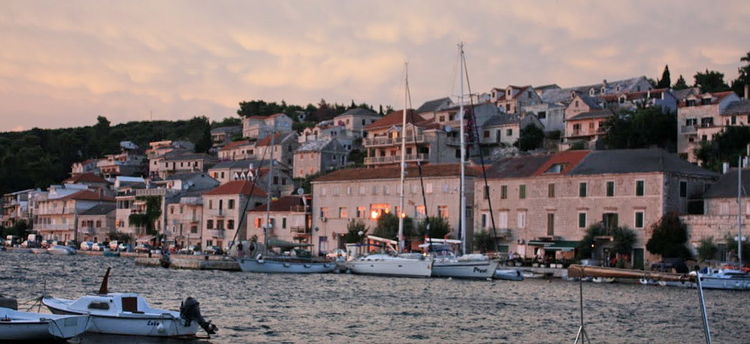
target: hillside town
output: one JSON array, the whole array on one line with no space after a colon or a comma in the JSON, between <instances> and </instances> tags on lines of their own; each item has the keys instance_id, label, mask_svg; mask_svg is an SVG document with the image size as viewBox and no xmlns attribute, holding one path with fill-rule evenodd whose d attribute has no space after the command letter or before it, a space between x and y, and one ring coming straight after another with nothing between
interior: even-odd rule
<instances>
[{"instance_id":1,"label":"hillside town","mask_svg":"<svg viewBox=\"0 0 750 344\"><path fill-rule=\"evenodd\" d=\"M299 131L293 129L295 119L284 113L243 117L241 126L218 127L211 130L212 147L208 153L196 153L194 142L171 140L156 141L143 148L130 141L120 141L121 152L72 164L69 179L45 189L18 190L2 196L2 224L6 229L24 221L43 240L86 242L127 241L175 250L189 248L196 251L209 248L224 251L239 242L273 239L308 244L315 255L324 255L345 247L348 225L356 221L371 229L385 213L420 221L428 217L442 217L451 228L445 238L459 239L460 214L460 104L465 108L468 159L465 164L466 240L469 250L481 250L473 238L479 233L490 233L497 255L572 261L588 227L598 223L605 228L628 227L637 233L628 264L638 267L659 258L645 249L654 227L666 214L676 214L687 227L690 248L695 251L701 241L712 237L718 245L721 260L732 259L733 249L724 239L736 235L737 214L750 221L750 197L743 195L741 201L747 210L737 209L737 169L725 166L721 173L698 166L695 151L700 142L709 142L726 128L750 124L750 103L746 86L743 98L732 92L701 92L699 88L657 88L644 76L565 88L556 85L496 87L473 96L463 104L449 97L436 98L413 109L401 109L382 114L359 106ZM633 149L606 149L604 123L621 111L643 108L677 114L677 152L655 148ZM543 146L525 153L516 146L524 130L533 126L546 134ZM403 143L406 166L403 210L399 205L399 176ZM605 257L611 237L597 237L597 247ZM425 238L413 235L408 240L415 250ZM348 161L353 151L362 152L363 162ZM750 181L742 180L743 187L750 187Z\"/></svg>"}]
</instances>

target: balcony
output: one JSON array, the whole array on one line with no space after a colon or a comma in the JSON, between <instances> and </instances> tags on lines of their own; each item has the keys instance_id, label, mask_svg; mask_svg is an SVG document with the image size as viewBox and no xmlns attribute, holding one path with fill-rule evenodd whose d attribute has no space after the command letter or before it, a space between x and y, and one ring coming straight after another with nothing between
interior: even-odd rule
<instances>
[{"instance_id":1,"label":"balcony","mask_svg":"<svg viewBox=\"0 0 750 344\"><path fill-rule=\"evenodd\" d=\"M362 145L369 147L379 146L383 146L400 145L402 141L402 137L394 138L382 136L378 137L365 138ZM414 136L406 136L406 144L415 143L421 143L425 142L424 135L418 135Z\"/></svg>"},{"instance_id":2,"label":"balcony","mask_svg":"<svg viewBox=\"0 0 750 344\"><path fill-rule=\"evenodd\" d=\"M41 230L72 230L72 225L64 224L35 224L36 229Z\"/></svg>"},{"instance_id":3,"label":"balcony","mask_svg":"<svg viewBox=\"0 0 750 344\"><path fill-rule=\"evenodd\" d=\"M79 227L78 229L78 233L91 235L95 235L96 233L95 228L93 227Z\"/></svg>"},{"instance_id":4,"label":"balcony","mask_svg":"<svg viewBox=\"0 0 750 344\"><path fill-rule=\"evenodd\" d=\"M301 213L310 212L310 206L304 207L306 206L300 205L290 206L290 212L299 212Z\"/></svg>"},{"instance_id":5,"label":"balcony","mask_svg":"<svg viewBox=\"0 0 750 344\"><path fill-rule=\"evenodd\" d=\"M225 231L223 230L219 230L215 229L213 230L207 230L207 236L214 238L221 239L223 239Z\"/></svg>"},{"instance_id":6,"label":"balcony","mask_svg":"<svg viewBox=\"0 0 750 344\"><path fill-rule=\"evenodd\" d=\"M310 234L310 229L305 227L306 226L291 226L290 228L290 232L294 234Z\"/></svg>"},{"instance_id":7,"label":"balcony","mask_svg":"<svg viewBox=\"0 0 750 344\"><path fill-rule=\"evenodd\" d=\"M680 131L681 134L693 134L697 133L697 126L693 125L689 125L685 126L681 126Z\"/></svg>"},{"instance_id":8,"label":"balcony","mask_svg":"<svg viewBox=\"0 0 750 344\"><path fill-rule=\"evenodd\" d=\"M365 158L365 165L382 164L389 164L398 163L402 160L400 154L395 156L371 157ZM404 157L406 162L427 161L427 154L423 153L418 154L408 154Z\"/></svg>"}]
</instances>

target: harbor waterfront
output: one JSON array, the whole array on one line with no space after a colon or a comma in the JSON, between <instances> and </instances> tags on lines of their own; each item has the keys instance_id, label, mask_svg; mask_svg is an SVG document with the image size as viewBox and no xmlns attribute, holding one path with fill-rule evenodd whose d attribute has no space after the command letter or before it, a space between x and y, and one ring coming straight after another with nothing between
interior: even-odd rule
<instances>
[{"instance_id":1,"label":"harbor waterfront","mask_svg":"<svg viewBox=\"0 0 750 344\"><path fill-rule=\"evenodd\" d=\"M339 274L251 274L222 271L179 270L137 266L132 258L122 257L37 255L26 253L0 252L0 290L24 303L20 308L28 307L28 301L45 293L56 297L74 298L95 292L107 267L113 267L109 283L111 292L137 292L147 298L152 306L165 309L178 309L182 300L191 295L200 302L203 314L219 327L219 336L196 343L311 343L320 342L349 343L387 342L554 343L572 342L578 328L578 284L558 279L529 279L523 282L396 278ZM605 284L585 283L583 287L586 330L593 342L616 343L698 343L704 340L696 289L669 288L626 283ZM707 289L705 296L714 343L750 343L747 332L750 307L745 293ZM130 343L171 342L166 340L101 335L85 335L80 343Z\"/></svg>"}]
</instances>

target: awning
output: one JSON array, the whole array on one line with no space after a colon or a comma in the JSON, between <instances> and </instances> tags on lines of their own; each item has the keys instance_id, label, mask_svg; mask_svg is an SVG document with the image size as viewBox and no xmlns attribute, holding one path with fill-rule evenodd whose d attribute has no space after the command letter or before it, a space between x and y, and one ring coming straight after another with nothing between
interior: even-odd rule
<instances>
[{"instance_id":1,"label":"awning","mask_svg":"<svg viewBox=\"0 0 750 344\"><path fill-rule=\"evenodd\" d=\"M269 239L267 243L269 247L292 248L299 247L306 247L313 246L312 244L302 243L295 243L277 239Z\"/></svg>"},{"instance_id":2,"label":"awning","mask_svg":"<svg viewBox=\"0 0 750 344\"><path fill-rule=\"evenodd\" d=\"M553 250L566 251L571 251L575 250L578 246L580 242L578 241L565 241L561 240L555 241L545 241L532 240L528 241L528 246L542 246L546 250L555 251Z\"/></svg>"}]
</instances>

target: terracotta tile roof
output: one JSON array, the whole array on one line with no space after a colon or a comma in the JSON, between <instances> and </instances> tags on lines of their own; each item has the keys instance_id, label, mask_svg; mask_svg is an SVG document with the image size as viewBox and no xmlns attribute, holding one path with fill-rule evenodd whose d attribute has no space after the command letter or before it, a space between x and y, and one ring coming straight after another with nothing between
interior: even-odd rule
<instances>
[{"instance_id":1,"label":"terracotta tile roof","mask_svg":"<svg viewBox=\"0 0 750 344\"><path fill-rule=\"evenodd\" d=\"M599 118L605 118L610 117L614 115L613 111L609 109L596 109L591 111L580 113L567 120L568 121L573 121L590 119Z\"/></svg>"},{"instance_id":2,"label":"terracotta tile roof","mask_svg":"<svg viewBox=\"0 0 750 344\"><path fill-rule=\"evenodd\" d=\"M241 140L237 141L233 141L227 144L219 150L221 151L225 151L237 148L238 147L251 144L249 140Z\"/></svg>"},{"instance_id":3,"label":"terracotta tile roof","mask_svg":"<svg viewBox=\"0 0 750 344\"><path fill-rule=\"evenodd\" d=\"M252 189L252 195L258 197L266 197L266 192L259 186L253 187L253 183L249 181L239 180L237 181L233 181L226 183L204 193L203 194L204 196L217 195L238 195L236 194L250 195Z\"/></svg>"},{"instance_id":4,"label":"terracotta tile roof","mask_svg":"<svg viewBox=\"0 0 750 344\"><path fill-rule=\"evenodd\" d=\"M587 150L576 150L572 151L565 151L554 154L543 164L538 168L534 174L536 176L549 175L553 174L558 175L566 175L574 168L591 152ZM562 169L558 172L554 172L544 173L557 164L562 164Z\"/></svg>"},{"instance_id":5,"label":"terracotta tile roof","mask_svg":"<svg viewBox=\"0 0 750 344\"><path fill-rule=\"evenodd\" d=\"M706 104L698 103L693 106L712 105L717 104L726 97L735 93L732 91L725 91L723 92L714 92L710 93L710 92L688 96L687 98L680 102L679 107L687 107L687 99L692 99L701 100L710 96L711 100L710 104Z\"/></svg>"},{"instance_id":6,"label":"terracotta tile roof","mask_svg":"<svg viewBox=\"0 0 750 344\"><path fill-rule=\"evenodd\" d=\"M382 118L378 120L373 123L367 125L364 129L369 130L387 128L394 126L400 126L403 122L403 110L396 110L386 115ZM412 109L407 110L407 111L407 123L411 123L420 126L419 124L426 121Z\"/></svg>"},{"instance_id":7,"label":"terracotta tile roof","mask_svg":"<svg viewBox=\"0 0 750 344\"><path fill-rule=\"evenodd\" d=\"M339 169L314 180L316 182L339 181L377 179L398 179L400 176L400 166L388 166L390 167ZM422 177L437 177L458 176L460 173L460 164L430 164L422 166ZM419 171L417 166L408 166L406 170L406 179L410 179L419 178ZM466 168L466 176L474 176L478 175L478 170L471 168Z\"/></svg>"},{"instance_id":8,"label":"terracotta tile roof","mask_svg":"<svg viewBox=\"0 0 750 344\"><path fill-rule=\"evenodd\" d=\"M277 133L277 134L273 136L274 142L275 145L280 144L289 135L294 134L292 133L294 132L290 133L286 132L288 133ZM257 140L256 146L260 147L261 146L270 146L272 137L270 134L262 139L258 141Z\"/></svg>"},{"instance_id":9,"label":"terracotta tile roof","mask_svg":"<svg viewBox=\"0 0 750 344\"><path fill-rule=\"evenodd\" d=\"M83 173L71 177L65 180L64 183L107 183L107 181L101 177L95 174L91 173Z\"/></svg>"},{"instance_id":10,"label":"terracotta tile roof","mask_svg":"<svg viewBox=\"0 0 750 344\"><path fill-rule=\"evenodd\" d=\"M550 156L548 155L532 155L528 156L511 157L499 160L486 168L487 175L488 179L517 178L522 178L532 176L543 164L549 160Z\"/></svg>"},{"instance_id":11,"label":"terracotta tile roof","mask_svg":"<svg viewBox=\"0 0 750 344\"><path fill-rule=\"evenodd\" d=\"M628 92L615 94L611 94L601 95L600 98L604 100L609 102L618 101L620 97L624 95L628 101L629 100L642 99L647 97L649 94L652 98L657 97L661 97L661 94L667 91L669 89L664 88L660 89L655 89L648 91Z\"/></svg>"},{"instance_id":12,"label":"terracotta tile roof","mask_svg":"<svg viewBox=\"0 0 750 344\"><path fill-rule=\"evenodd\" d=\"M297 196L291 195L289 196L284 196L278 199L272 200L270 207L270 211L275 212L280 212L289 211L300 212L305 209L303 207L304 205L302 196ZM248 211L251 212L266 212L266 203Z\"/></svg>"},{"instance_id":13,"label":"terracotta tile roof","mask_svg":"<svg viewBox=\"0 0 750 344\"><path fill-rule=\"evenodd\" d=\"M84 190L68 195L64 197L60 198L60 200L77 200L106 201L115 201L114 197L103 195L101 195L97 192L92 191L88 190Z\"/></svg>"}]
</instances>

